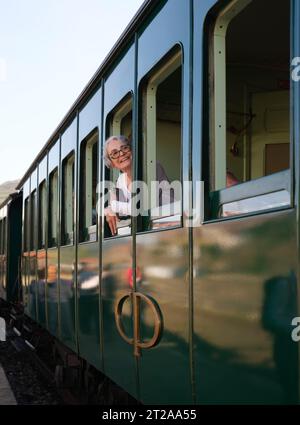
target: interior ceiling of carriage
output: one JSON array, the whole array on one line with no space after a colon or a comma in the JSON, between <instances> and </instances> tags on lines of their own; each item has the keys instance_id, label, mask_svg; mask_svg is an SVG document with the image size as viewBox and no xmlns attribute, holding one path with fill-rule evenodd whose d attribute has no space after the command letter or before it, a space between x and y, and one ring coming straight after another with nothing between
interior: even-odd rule
<instances>
[{"instance_id":1,"label":"interior ceiling of carriage","mask_svg":"<svg viewBox=\"0 0 300 425\"><path fill-rule=\"evenodd\" d=\"M227 47L231 46L227 51L227 57L230 64L242 64L263 66L285 70L289 70L290 21L290 6L288 0L253 0L241 13L234 18L228 28L227 37Z\"/></svg>"}]
</instances>

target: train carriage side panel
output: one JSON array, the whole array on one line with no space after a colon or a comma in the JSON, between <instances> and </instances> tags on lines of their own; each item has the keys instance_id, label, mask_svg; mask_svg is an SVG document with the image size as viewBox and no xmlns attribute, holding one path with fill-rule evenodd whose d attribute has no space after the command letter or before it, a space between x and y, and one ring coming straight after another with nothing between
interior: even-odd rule
<instances>
[{"instance_id":1,"label":"train carriage side panel","mask_svg":"<svg viewBox=\"0 0 300 425\"><path fill-rule=\"evenodd\" d=\"M290 7L300 2L243 0L236 2L194 2L195 23L193 133L194 169L198 179L205 181L205 209L204 224L194 229L194 326L197 402L207 404L296 404L298 400L298 344L292 338L292 319L298 315L297 294L299 267L297 205L293 200L298 198L293 182L298 169L299 157L294 158L292 152L298 152L299 135L295 129L292 97L299 104L299 88L290 79L290 58L299 54L290 43L299 32L299 16L292 15L298 8ZM276 35L270 26L270 21L278 29Z\"/></svg>"}]
</instances>

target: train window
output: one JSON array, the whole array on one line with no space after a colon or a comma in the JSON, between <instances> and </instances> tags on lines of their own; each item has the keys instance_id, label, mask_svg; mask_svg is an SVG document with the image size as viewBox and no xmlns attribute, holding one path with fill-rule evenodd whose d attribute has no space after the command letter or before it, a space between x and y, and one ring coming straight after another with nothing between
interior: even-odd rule
<instances>
[{"instance_id":1,"label":"train window","mask_svg":"<svg viewBox=\"0 0 300 425\"><path fill-rule=\"evenodd\" d=\"M214 10L213 25L209 24L209 38L207 86L206 96L210 119L208 124L210 167L204 177L210 181L210 218L226 217L290 205L290 92L289 69L290 47L290 6L288 1L282 0L275 2L271 0L234 0L221 10Z\"/></svg>"},{"instance_id":2,"label":"train window","mask_svg":"<svg viewBox=\"0 0 300 425\"><path fill-rule=\"evenodd\" d=\"M74 240L74 204L75 188L74 184L75 168L75 155L73 151L68 157L64 159L62 166L62 218L61 222L62 226L61 236L62 238L61 245L68 245L73 244Z\"/></svg>"},{"instance_id":3,"label":"train window","mask_svg":"<svg viewBox=\"0 0 300 425\"><path fill-rule=\"evenodd\" d=\"M148 214L144 216L142 230L151 230L181 225L181 161L182 127L182 59L181 50L177 51L159 64L144 80L141 86L142 90L142 136L143 144L142 148L143 158L139 163L142 168L143 181L147 183L148 201Z\"/></svg>"},{"instance_id":4,"label":"train window","mask_svg":"<svg viewBox=\"0 0 300 425\"><path fill-rule=\"evenodd\" d=\"M48 240L48 246L49 248L57 246L57 229L58 207L58 170L56 169L50 174L49 181L49 215L48 226L49 230L48 235L49 235Z\"/></svg>"},{"instance_id":5,"label":"train window","mask_svg":"<svg viewBox=\"0 0 300 425\"><path fill-rule=\"evenodd\" d=\"M131 234L131 218L128 212L118 210L118 205L122 203L122 190L119 183L122 181L123 174L117 168L116 169L110 159L111 166L105 168L105 180L110 182L115 186L109 193L109 199L104 206L106 213L110 208L116 213L119 219L116 223L117 229L117 233L113 235L109 226L106 221L104 229L104 236L105 238L113 236L123 236ZM127 95L114 109L113 111L109 113L106 124L106 133L107 139L112 136L123 136L124 143L127 143L131 144L132 132L132 95ZM103 149L106 151L111 148L108 146ZM103 153L108 157L108 152Z\"/></svg>"},{"instance_id":6,"label":"train window","mask_svg":"<svg viewBox=\"0 0 300 425\"><path fill-rule=\"evenodd\" d=\"M98 179L97 175L98 171L98 131L93 131L90 135L81 142L80 155L80 197L79 220L79 228L80 226L79 239L80 242L97 241L97 211L96 207L97 203L97 183Z\"/></svg>"},{"instance_id":7,"label":"train window","mask_svg":"<svg viewBox=\"0 0 300 425\"><path fill-rule=\"evenodd\" d=\"M36 200L37 202L37 193L36 191L37 190L33 191L30 197L30 204L31 202L30 209L30 249L31 251L35 250L36 246L36 221L37 217L36 213L37 205Z\"/></svg>"},{"instance_id":8,"label":"train window","mask_svg":"<svg viewBox=\"0 0 300 425\"><path fill-rule=\"evenodd\" d=\"M26 198L24 204L24 215L23 234L24 239L23 243L24 247L24 252L30 251L29 250L29 226L29 198Z\"/></svg>"},{"instance_id":9,"label":"train window","mask_svg":"<svg viewBox=\"0 0 300 425\"><path fill-rule=\"evenodd\" d=\"M39 186L39 211L38 232L38 249L44 249L46 245L46 240L45 242L46 234L46 214L47 208L46 204L47 202L46 181L43 181Z\"/></svg>"}]
</instances>

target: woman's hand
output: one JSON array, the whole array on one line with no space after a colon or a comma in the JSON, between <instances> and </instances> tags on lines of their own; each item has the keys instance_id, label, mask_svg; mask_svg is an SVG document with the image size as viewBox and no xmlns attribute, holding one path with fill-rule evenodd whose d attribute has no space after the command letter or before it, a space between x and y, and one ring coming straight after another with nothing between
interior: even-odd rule
<instances>
[{"instance_id":1,"label":"woman's hand","mask_svg":"<svg viewBox=\"0 0 300 425\"><path fill-rule=\"evenodd\" d=\"M105 207L104 213L105 217L111 231L112 235L116 235L117 233L117 222L120 221L119 219L109 206L106 209Z\"/></svg>"}]
</instances>

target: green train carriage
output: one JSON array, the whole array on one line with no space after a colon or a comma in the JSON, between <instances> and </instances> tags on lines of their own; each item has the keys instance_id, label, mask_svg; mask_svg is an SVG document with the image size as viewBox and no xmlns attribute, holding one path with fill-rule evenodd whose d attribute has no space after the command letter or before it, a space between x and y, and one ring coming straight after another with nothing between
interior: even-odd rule
<instances>
[{"instance_id":1,"label":"green train carriage","mask_svg":"<svg viewBox=\"0 0 300 425\"><path fill-rule=\"evenodd\" d=\"M298 315L299 250L299 88L298 77L300 1L242 0L227 1L205 0L146 1L106 59L47 142L19 184L23 199L22 288L25 313L45 328L62 343L143 403L161 404L218 403L298 403L298 345L291 337L291 320ZM118 234L112 237L106 224L101 202L95 224L92 214L105 181L118 177L104 166L102 151L104 140L115 134L123 134L132 139L134 177L148 183L152 181L156 162L162 163L171 181L192 182L192 186L182 184L179 214L161 217L135 218L119 225ZM189 217L199 198L197 181L204 181L204 217L193 228L189 224Z\"/></svg>"}]
</instances>

